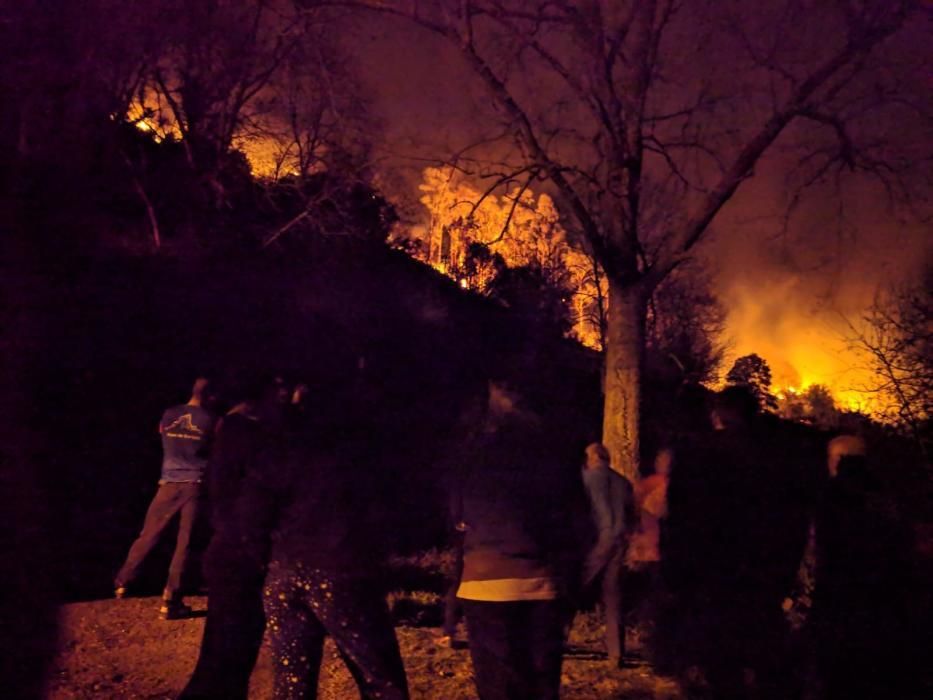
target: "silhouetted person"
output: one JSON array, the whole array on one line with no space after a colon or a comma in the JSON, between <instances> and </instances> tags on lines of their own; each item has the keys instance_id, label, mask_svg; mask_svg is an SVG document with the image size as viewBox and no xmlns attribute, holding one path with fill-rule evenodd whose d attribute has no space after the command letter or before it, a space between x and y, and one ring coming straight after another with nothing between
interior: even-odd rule
<instances>
[{"instance_id":1,"label":"silhouetted person","mask_svg":"<svg viewBox=\"0 0 933 700\"><path fill-rule=\"evenodd\" d=\"M206 579L209 591L208 612L196 668L181 697L192 700L198 698L235 699L247 697L250 676L258 655L265 626L262 602L263 569L257 569L241 549L238 539L237 504L244 478L249 471L261 478L263 474L277 468L283 434L283 411L288 395L280 379L260 379L247 390L247 397L224 416L218 424L215 446L208 466L208 482L213 535L204 559Z\"/></svg>"},{"instance_id":2,"label":"silhouetted person","mask_svg":"<svg viewBox=\"0 0 933 700\"><path fill-rule=\"evenodd\" d=\"M780 607L784 593L780 589L793 579L794 564L790 564L786 582L781 580L779 562L784 561L784 534L776 529L781 523L786 490L780 472L792 474L789 462L794 452L779 446L759 415L755 396L743 387L731 387L716 395L711 418L713 432L699 436L677 456L669 487L669 514L661 562L677 600L673 623L677 630L671 642L684 663L703 670L716 698L746 697L752 694L777 693L783 625Z\"/></svg>"},{"instance_id":3,"label":"silhouetted person","mask_svg":"<svg viewBox=\"0 0 933 700\"><path fill-rule=\"evenodd\" d=\"M812 606L808 622L822 696L830 700L858 697L924 697L912 684L919 669L910 667L912 663L929 664L929 657L916 649L908 631L917 623L908 624L911 583L909 555L911 546L909 530L900 526L866 458L865 442L856 436L844 435L829 442L827 466L829 478L814 518L811 544L801 572Z\"/></svg>"},{"instance_id":4,"label":"silhouetted person","mask_svg":"<svg viewBox=\"0 0 933 700\"><path fill-rule=\"evenodd\" d=\"M665 446L656 453L653 465L653 473L638 482L634 488L634 494L637 518L637 526L631 537L626 559L631 568L646 568L658 565L661 559L660 546L660 537L661 521L667 514L667 494L673 457L673 451Z\"/></svg>"},{"instance_id":5,"label":"silhouetted person","mask_svg":"<svg viewBox=\"0 0 933 700\"><path fill-rule=\"evenodd\" d=\"M640 607L643 619L655 619L656 604L663 589L660 568L661 557L660 542L661 524L667 513L667 493L673 456L673 451L668 447L663 447L656 453L653 465L653 472L635 485L634 490L637 524L630 538L626 556L626 571L624 585L627 602L625 606L628 611Z\"/></svg>"},{"instance_id":6,"label":"silhouetted person","mask_svg":"<svg viewBox=\"0 0 933 700\"><path fill-rule=\"evenodd\" d=\"M463 543L465 524L459 519L453 526L450 538L453 551L453 561L450 571L446 573L446 588L444 599L443 621L440 635L436 639L436 643L453 648L457 645L456 632L463 615L462 605L457 597L457 592L461 580L463 568Z\"/></svg>"},{"instance_id":7,"label":"silhouetted person","mask_svg":"<svg viewBox=\"0 0 933 700\"><path fill-rule=\"evenodd\" d=\"M202 494L208 450L214 427L214 417L205 405L208 399L208 380L202 377L194 383L191 397L187 403L169 408L163 415L159 425L159 431L162 437L163 459L159 488L147 512L141 533L131 547L125 562L114 579L115 597L122 598L137 577L141 566L168 526L178 515L178 530L175 549L170 565L160 613L166 619L182 617L191 612L182 600L182 579L188 559L192 531L202 504Z\"/></svg>"},{"instance_id":8,"label":"silhouetted person","mask_svg":"<svg viewBox=\"0 0 933 700\"><path fill-rule=\"evenodd\" d=\"M579 573L567 570L570 557L576 550L569 538L572 530L567 503L577 481L548 445L549 439L537 417L522 408L519 395L498 381L489 385L488 410L483 429L461 455L465 461L462 500L465 527L463 571L458 593L464 608L476 686L481 700L546 700L558 697L562 656L563 630L567 606L567 583Z\"/></svg>"},{"instance_id":9,"label":"silhouetted person","mask_svg":"<svg viewBox=\"0 0 933 700\"><path fill-rule=\"evenodd\" d=\"M605 637L606 650L610 663L618 667L624 666L625 646L625 614L622 588L628 537L631 533L634 514L634 506L632 486L628 479L610 467L610 458L607 449L601 443L592 443L586 449L582 479L589 500L597 536L584 564L583 581L584 590L599 585L601 601L604 609L606 630Z\"/></svg>"},{"instance_id":10,"label":"silhouetted person","mask_svg":"<svg viewBox=\"0 0 933 700\"><path fill-rule=\"evenodd\" d=\"M488 400L486 392L477 392L459 417L455 433L457 437L455 442L446 448L446 457L442 462L441 470L444 475L443 491L447 500L448 544L453 553L453 564L444 571L446 588L443 600L443 619L440 633L435 640L438 644L452 648L457 646L456 631L463 618L463 606L457 595L463 572L464 540L466 525L463 519L463 481L470 468L463 458L463 446L475 444L477 436L482 432L487 410Z\"/></svg>"},{"instance_id":11,"label":"silhouetted person","mask_svg":"<svg viewBox=\"0 0 933 700\"><path fill-rule=\"evenodd\" d=\"M406 677L386 600L381 569L380 536L385 524L378 521L376 503L368 501L373 492L360 488L365 479L359 469L378 464L379 455L367 447L366 434L356 426L335 421L328 435L294 435L290 444L283 445L271 470L249 470L238 498L234 542L249 559L252 572L268 571L262 596L274 667L274 698L315 698L325 637L331 636L365 699L401 700L408 697Z\"/></svg>"}]
</instances>

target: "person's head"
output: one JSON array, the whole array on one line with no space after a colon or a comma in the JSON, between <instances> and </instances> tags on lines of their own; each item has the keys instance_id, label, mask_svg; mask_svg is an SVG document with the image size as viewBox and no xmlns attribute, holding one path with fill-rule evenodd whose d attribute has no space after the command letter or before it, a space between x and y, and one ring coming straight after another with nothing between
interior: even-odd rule
<instances>
[{"instance_id":1,"label":"person's head","mask_svg":"<svg viewBox=\"0 0 933 700\"><path fill-rule=\"evenodd\" d=\"M585 460L584 465L586 469L596 469L600 467L609 467L611 462L609 453L607 449L602 443L596 442L589 444L585 449Z\"/></svg>"},{"instance_id":2,"label":"person's head","mask_svg":"<svg viewBox=\"0 0 933 700\"><path fill-rule=\"evenodd\" d=\"M488 410L491 417L499 418L514 414L518 412L520 399L520 395L511 383L505 380L499 379L489 380L488 389Z\"/></svg>"},{"instance_id":3,"label":"person's head","mask_svg":"<svg viewBox=\"0 0 933 700\"><path fill-rule=\"evenodd\" d=\"M265 373L260 373L249 378L241 385L240 396L245 403L251 407L251 412L262 414L271 415L282 409L289 399L289 391L281 376Z\"/></svg>"},{"instance_id":4,"label":"person's head","mask_svg":"<svg viewBox=\"0 0 933 700\"><path fill-rule=\"evenodd\" d=\"M278 404L283 406L289 403L291 397L291 393L287 384L281 375L275 375L270 382L270 400Z\"/></svg>"},{"instance_id":5,"label":"person's head","mask_svg":"<svg viewBox=\"0 0 933 700\"><path fill-rule=\"evenodd\" d=\"M663 476L670 476L673 459L673 450L669 447L661 447L657 452L654 459L654 473Z\"/></svg>"},{"instance_id":6,"label":"person's head","mask_svg":"<svg viewBox=\"0 0 933 700\"><path fill-rule=\"evenodd\" d=\"M704 431L709 427L711 399L713 392L698 384L689 383L681 386L678 390L677 403L679 429L689 431Z\"/></svg>"},{"instance_id":7,"label":"person's head","mask_svg":"<svg viewBox=\"0 0 933 700\"><path fill-rule=\"evenodd\" d=\"M291 394L290 403L294 406L298 407L303 406L308 399L310 392L309 387L303 383L297 383L293 389Z\"/></svg>"},{"instance_id":8,"label":"person's head","mask_svg":"<svg viewBox=\"0 0 933 700\"><path fill-rule=\"evenodd\" d=\"M758 412L758 401L755 395L749 387L739 385L727 387L714 397L711 419L713 426L716 430L744 428L752 424Z\"/></svg>"},{"instance_id":9,"label":"person's head","mask_svg":"<svg viewBox=\"0 0 933 700\"><path fill-rule=\"evenodd\" d=\"M827 448L827 467L830 478L834 478L839 475L840 465L845 458L857 458L863 461L866 456L867 452L865 441L859 436L846 434L839 436L829 441ZM853 462L857 460L852 459Z\"/></svg>"},{"instance_id":10,"label":"person's head","mask_svg":"<svg viewBox=\"0 0 933 700\"><path fill-rule=\"evenodd\" d=\"M199 376L195 381L192 388L190 404L204 405L209 403L211 398L211 388L210 381L205 376Z\"/></svg>"}]
</instances>

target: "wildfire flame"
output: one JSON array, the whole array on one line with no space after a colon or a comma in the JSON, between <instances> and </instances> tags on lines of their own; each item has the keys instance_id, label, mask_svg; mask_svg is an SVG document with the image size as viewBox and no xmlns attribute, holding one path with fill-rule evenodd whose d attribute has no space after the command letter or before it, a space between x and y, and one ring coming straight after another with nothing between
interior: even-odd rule
<instances>
[{"instance_id":1,"label":"wildfire flame","mask_svg":"<svg viewBox=\"0 0 933 700\"><path fill-rule=\"evenodd\" d=\"M875 414L875 399L869 389L875 383L866 358L845 342L845 329L836 313L798 308L790 299L801 296L795 288L799 280L793 277L781 284L738 287L718 290L729 314L723 341L732 349L722 368L723 376L735 358L753 352L764 358L772 369L772 393L782 401L802 394L815 384L828 388L838 408ZM422 259L443 273L452 276L461 287L469 288L472 282L458 275L450 257L455 251L441 253L440 233L469 214L480 228L470 232L473 240L498 240L495 250L504 256L508 264L521 264L534 255L558 255L566 259L572 279L583 278L589 266L584 256L567 245L556 208L546 194L522 193L523 205L514 210L511 236L502 237L502 224L513 207L508 197L488 197L477 210L469 202L478 200L480 192L468 182L456 181L446 170L428 168L421 188L421 200L430 215L424 226L415 226L409 234L426 244ZM271 176L276 144L254 139L238 141L235 145L244 152L256 177ZM127 116L140 130L155 132L156 138L179 137L177 126L164 119L154 119L156 105L134 104ZM599 348L599 337L592 323L579 320L573 334L587 346ZM585 319L590 292L572 299L576 318ZM545 237L530 236L527 231L540 229L553 235L558 247L539 250Z\"/></svg>"},{"instance_id":2,"label":"wildfire flame","mask_svg":"<svg viewBox=\"0 0 933 700\"><path fill-rule=\"evenodd\" d=\"M840 315L829 308L799 308L794 302L797 279L792 279L782 285L746 287L734 287L720 293L729 311L726 333L733 349L726 363L726 370L737 357L755 352L768 362L772 372L772 393L781 400L801 395L816 384L829 390L838 408L869 413L877 412L876 399L869 389L876 383L867 357L847 342L847 329Z\"/></svg>"}]
</instances>

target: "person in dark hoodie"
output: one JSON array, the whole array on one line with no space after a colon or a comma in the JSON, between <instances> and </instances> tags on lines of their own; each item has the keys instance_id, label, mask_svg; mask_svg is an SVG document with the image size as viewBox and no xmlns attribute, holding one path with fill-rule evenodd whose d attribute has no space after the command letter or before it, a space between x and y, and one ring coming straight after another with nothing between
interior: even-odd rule
<instances>
[{"instance_id":1,"label":"person in dark hoodie","mask_svg":"<svg viewBox=\"0 0 933 700\"><path fill-rule=\"evenodd\" d=\"M896 506L870 462L863 438L845 434L828 442L827 480L811 522L810 539L801 564L796 594L783 606L792 622L799 615L809 660L807 693L832 700L856 697L928 698L929 692L920 689L920 670L929 664L929 657L919 650L930 648L916 637L930 634L913 620L916 612L909 608L914 581L910 556L911 535L897 516Z\"/></svg>"},{"instance_id":2,"label":"person in dark hoodie","mask_svg":"<svg viewBox=\"0 0 933 700\"><path fill-rule=\"evenodd\" d=\"M787 697L781 694L782 582L783 536L775 524L788 528L781 513L782 473L791 473L786 449L776 444L773 432L760 416L756 396L744 386L730 386L715 396L711 416L712 430L681 453L670 480L667 538L662 540L662 562L675 566L677 576L669 581L679 600L677 643L693 678L704 676L716 698ZM789 566L787 574L792 581L794 565Z\"/></svg>"},{"instance_id":3,"label":"person in dark hoodie","mask_svg":"<svg viewBox=\"0 0 933 700\"><path fill-rule=\"evenodd\" d=\"M402 700L408 698L407 681L386 598L380 561L378 504L368 500L377 493L361 488L360 465L372 465L380 458L360 421L333 419L327 430L293 433L277 453L273 469L248 471L236 503L236 526L227 535L241 551L251 572L265 574L263 604L274 669L274 698L315 698L325 636L332 638L365 699Z\"/></svg>"},{"instance_id":4,"label":"person in dark hoodie","mask_svg":"<svg viewBox=\"0 0 933 700\"><path fill-rule=\"evenodd\" d=\"M233 407L221 420L217 430L216 443L207 469L211 524L214 533L205 556L205 572L209 590L209 606L197 664L191 678L180 697L185 700L213 698L234 700L247 697L250 676L258 655L265 626L262 602L263 570L254 568L244 557L237 540L236 505L246 473L261 474L276 468L276 459L281 450L285 402L288 395L281 379L268 377L256 380L245 391L245 399Z\"/></svg>"},{"instance_id":5,"label":"person in dark hoodie","mask_svg":"<svg viewBox=\"0 0 933 700\"><path fill-rule=\"evenodd\" d=\"M553 450L539 418L524 407L518 393L500 380L489 384L488 407L483 428L462 455L465 462L461 513L454 518L464 523L464 555L461 581L457 594L463 603L476 686L481 700L545 700L558 697L562 656L563 630L567 615L568 582L576 577L568 565L579 550L570 540L573 529L567 494L580 484L572 467L560 463L559 450Z\"/></svg>"}]
</instances>

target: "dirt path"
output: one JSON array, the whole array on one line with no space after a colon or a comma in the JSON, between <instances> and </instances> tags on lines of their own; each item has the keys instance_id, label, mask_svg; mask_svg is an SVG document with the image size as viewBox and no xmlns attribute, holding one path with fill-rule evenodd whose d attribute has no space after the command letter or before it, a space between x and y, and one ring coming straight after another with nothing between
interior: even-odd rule
<instances>
[{"instance_id":1,"label":"dirt path","mask_svg":"<svg viewBox=\"0 0 933 700\"><path fill-rule=\"evenodd\" d=\"M66 605L61 608L59 653L53 664L46 698L172 698L181 690L196 661L204 617L168 622L157 619L158 598L136 598L119 601L108 600ZM581 617L574 626L571 652L564 662L562 698L577 700L602 698L677 699L682 697L673 681L653 675L648 666L624 671L610 669L599 653L598 630L589 618ZM432 641L437 629L400 626L397 630L413 700L465 700L475 698L468 652L440 647ZM329 640L325 652L319 697L325 700L338 700L359 697L351 678ZM268 649L265 644L251 681L251 698L266 698L270 696L272 673ZM188 599L197 612L207 607L204 598Z\"/></svg>"}]
</instances>

